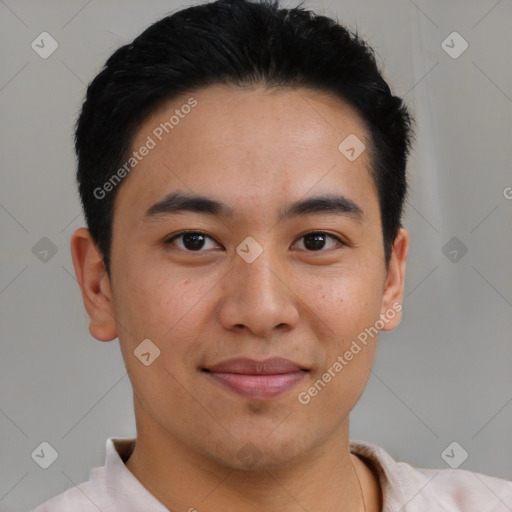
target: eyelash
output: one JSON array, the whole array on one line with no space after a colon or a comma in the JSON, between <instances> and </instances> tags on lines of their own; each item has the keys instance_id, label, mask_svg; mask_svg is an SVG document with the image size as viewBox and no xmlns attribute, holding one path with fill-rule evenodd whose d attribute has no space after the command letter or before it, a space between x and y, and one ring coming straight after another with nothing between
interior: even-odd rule
<instances>
[{"instance_id":1,"label":"eyelash","mask_svg":"<svg viewBox=\"0 0 512 512\"><path fill-rule=\"evenodd\" d=\"M170 245L175 240L186 234L193 234L202 235L210 239L215 241L213 237L202 231L196 231L191 230L187 231L183 231L173 235L168 239L165 242L166 245ZM312 231L302 235L298 238L299 240L305 237L312 235L323 235L331 238L335 240L342 246L347 245L340 238L330 233L323 231ZM201 249L196 251L184 249L179 249L185 252L194 253L207 252ZM328 250L320 249L317 251L310 251L306 250L306 252L317 253L321 252L325 252Z\"/></svg>"}]
</instances>

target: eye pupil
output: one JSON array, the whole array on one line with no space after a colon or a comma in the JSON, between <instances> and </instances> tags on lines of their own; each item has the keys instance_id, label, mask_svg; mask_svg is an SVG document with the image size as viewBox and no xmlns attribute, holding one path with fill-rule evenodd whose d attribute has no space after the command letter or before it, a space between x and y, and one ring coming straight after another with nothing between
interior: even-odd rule
<instances>
[{"instance_id":1,"label":"eye pupil","mask_svg":"<svg viewBox=\"0 0 512 512\"><path fill-rule=\"evenodd\" d=\"M304 238L304 245L307 249L318 250L323 248L325 244L325 239L326 235L324 234L320 234L316 233L318 234L314 234L306 235Z\"/></svg>"},{"instance_id":2,"label":"eye pupil","mask_svg":"<svg viewBox=\"0 0 512 512\"><path fill-rule=\"evenodd\" d=\"M182 235L183 239L183 244L187 249L192 250L198 250L202 248L204 244L205 240L205 235L198 233L186 233Z\"/></svg>"}]
</instances>

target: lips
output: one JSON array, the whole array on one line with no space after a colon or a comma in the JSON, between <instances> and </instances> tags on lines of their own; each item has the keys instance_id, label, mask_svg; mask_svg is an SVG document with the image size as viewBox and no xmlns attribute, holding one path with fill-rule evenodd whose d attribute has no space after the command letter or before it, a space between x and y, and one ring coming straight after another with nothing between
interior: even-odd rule
<instances>
[{"instance_id":1,"label":"lips","mask_svg":"<svg viewBox=\"0 0 512 512\"><path fill-rule=\"evenodd\" d=\"M307 371L298 364L285 358L275 357L260 361L244 358L231 359L203 369L206 375L217 383L234 392L247 398L264 400L277 397L291 388L304 377Z\"/></svg>"}]
</instances>

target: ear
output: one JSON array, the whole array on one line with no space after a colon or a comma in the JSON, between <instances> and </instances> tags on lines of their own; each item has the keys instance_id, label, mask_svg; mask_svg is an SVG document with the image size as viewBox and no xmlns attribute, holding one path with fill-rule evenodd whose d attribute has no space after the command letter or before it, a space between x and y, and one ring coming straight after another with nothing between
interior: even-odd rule
<instances>
[{"instance_id":1,"label":"ear","mask_svg":"<svg viewBox=\"0 0 512 512\"><path fill-rule=\"evenodd\" d=\"M384 326L381 330L388 331L392 330L398 326L401 320L401 315L404 290L404 281L406 261L409 243L409 234L404 228L400 228L396 238L395 239L390 257L385 284L381 312L381 319L383 319Z\"/></svg>"},{"instance_id":2,"label":"ear","mask_svg":"<svg viewBox=\"0 0 512 512\"><path fill-rule=\"evenodd\" d=\"M89 328L90 334L99 341L110 341L117 337L117 330L114 315L110 282L103 260L102 255L97 248L88 229L79 227L73 234L71 240L71 251L76 278L81 290L83 302L90 319Z\"/></svg>"}]
</instances>

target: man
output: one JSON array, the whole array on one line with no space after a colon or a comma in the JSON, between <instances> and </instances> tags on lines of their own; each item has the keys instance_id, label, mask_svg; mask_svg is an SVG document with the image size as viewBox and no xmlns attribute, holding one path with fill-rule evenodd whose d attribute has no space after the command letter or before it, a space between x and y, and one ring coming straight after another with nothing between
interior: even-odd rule
<instances>
[{"instance_id":1,"label":"man","mask_svg":"<svg viewBox=\"0 0 512 512\"><path fill-rule=\"evenodd\" d=\"M378 70L371 48L336 22L299 8L283 10L275 3L222 0L185 9L152 25L131 44L117 50L90 86L76 129L79 187L88 227L74 231L71 246L75 270L89 317L91 334L100 341L118 339L133 388L137 439L108 439L106 465L93 470L90 480L42 504L36 511L282 511L509 511L512 506L512 483L460 470L424 470L395 462L381 447L349 440L349 414L365 388L373 362L379 330L393 330L400 321L409 236L400 221L406 189L405 167L412 140L411 117L400 98L393 96Z\"/></svg>"}]
</instances>

